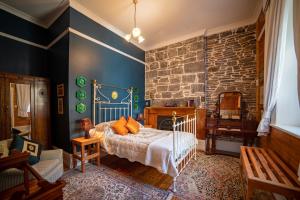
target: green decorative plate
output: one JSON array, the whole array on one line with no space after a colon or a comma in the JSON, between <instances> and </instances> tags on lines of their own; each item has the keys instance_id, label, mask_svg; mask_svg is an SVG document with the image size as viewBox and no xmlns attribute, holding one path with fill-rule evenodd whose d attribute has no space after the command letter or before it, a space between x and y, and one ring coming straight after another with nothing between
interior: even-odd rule
<instances>
[{"instance_id":1,"label":"green decorative plate","mask_svg":"<svg viewBox=\"0 0 300 200\"><path fill-rule=\"evenodd\" d=\"M87 78L85 76L79 75L78 77L77 75L76 81L76 85L82 88L83 87L85 87L87 83Z\"/></svg>"},{"instance_id":2,"label":"green decorative plate","mask_svg":"<svg viewBox=\"0 0 300 200\"><path fill-rule=\"evenodd\" d=\"M138 103L134 103L134 109L136 112L139 108Z\"/></svg>"},{"instance_id":3,"label":"green decorative plate","mask_svg":"<svg viewBox=\"0 0 300 200\"><path fill-rule=\"evenodd\" d=\"M134 100L136 103L139 99L139 96L138 95L134 95Z\"/></svg>"},{"instance_id":4,"label":"green decorative plate","mask_svg":"<svg viewBox=\"0 0 300 200\"><path fill-rule=\"evenodd\" d=\"M79 89L81 90L77 90L76 93L76 97L78 100L82 100L86 99L87 95L85 90Z\"/></svg>"},{"instance_id":5,"label":"green decorative plate","mask_svg":"<svg viewBox=\"0 0 300 200\"><path fill-rule=\"evenodd\" d=\"M86 105L83 103L78 103L76 106L76 111L79 113L84 113L86 110Z\"/></svg>"}]
</instances>

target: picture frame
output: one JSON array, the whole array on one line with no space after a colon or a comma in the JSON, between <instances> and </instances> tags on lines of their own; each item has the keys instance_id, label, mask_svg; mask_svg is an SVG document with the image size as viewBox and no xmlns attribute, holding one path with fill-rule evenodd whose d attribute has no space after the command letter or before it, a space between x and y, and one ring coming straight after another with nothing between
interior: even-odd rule
<instances>
[{"instance_id":1,"label":"picture frame","mask_svg":"<svg viewBox=\"0 0 300 200\"><path fill-rule=\"evenodd\" d=\"M57 97L63 97L64 95L64 84L58 84L57 87Z\"/></svg>"},{"instance_id":2,"label":"picture frame","mask_svg":"<svg viewBox=\"0 0 300 200\"><path fill-rule=\"evenodd\" d=\"M151 101L149 100L145 100L145 107L150 107L151 105Z\"/></svg>"},{"instance_id":3,"label":"picture frame","mask_svg":"<svg viewBox=\"0 0 300 200\"><path fill-rule=\"evenodd\" d=\"M58 98L57 101L58 99L57 104L58 114L63 115L64 113L63 102L63 98Z\"/></svg>"}]
</instances>

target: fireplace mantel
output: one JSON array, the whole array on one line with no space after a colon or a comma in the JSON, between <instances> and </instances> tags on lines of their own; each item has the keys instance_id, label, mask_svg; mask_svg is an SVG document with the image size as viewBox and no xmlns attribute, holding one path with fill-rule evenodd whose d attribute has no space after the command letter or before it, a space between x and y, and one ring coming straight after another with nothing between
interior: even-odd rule
<instances>
[{"instance_id":1,"label":"fireplace mantel","mask_svg":"<svg viewBox=\"0 0 300 200\"><path fill-rule=\"evenodd\" d=\"M195 110L197 114L197 138L200 139L205 139L205 131L206 113L206 109L200 109L192 107L146 107L144 110L145 125L150 125L154 128L157 128L157 120L158 116L172 116L172 112L175 111L177 116L181 116L194 114Z\"/></svg>"}]
</instances>

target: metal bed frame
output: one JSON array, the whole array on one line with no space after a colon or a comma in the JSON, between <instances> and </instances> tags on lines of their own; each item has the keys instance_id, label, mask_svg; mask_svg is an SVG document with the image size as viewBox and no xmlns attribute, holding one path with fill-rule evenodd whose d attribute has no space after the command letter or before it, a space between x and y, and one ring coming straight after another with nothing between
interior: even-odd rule
<instances>
[{"instance_id":1,"label":"metal bed frame","mask_svg":"<svg viewBox=\"0 0 300 200\"><path fill-rule=\"evenodd\" d=\"M93 80L93 123L95 127L96 122L105 122L118 119L122 116L132 116L132 100L133 88L122 88L112 85L99 84L96 80ZM173 177L173 191L176 192L176 178L183 170L187 165L192 158L196 159L196 125L197 117L195 109L195 113L191 115L181 116L176 116L176 112L174 110L172 114L173 140L173 149L172 156L175 163L179 174L175 177ZM114 102L101 91L104 87L108 87L117 89L125 91L128 94L118 102ZM187 134L178 134L181 132L185 132L192 133L194 138L194 142L186 149L182 149L182 145L185 140ZM179 122L176 121L180 118L183 118L183 120ZM98 111L98 121L96 115ZM105 116L102 118L102 114Z\"/></svg>"}]
</instances>

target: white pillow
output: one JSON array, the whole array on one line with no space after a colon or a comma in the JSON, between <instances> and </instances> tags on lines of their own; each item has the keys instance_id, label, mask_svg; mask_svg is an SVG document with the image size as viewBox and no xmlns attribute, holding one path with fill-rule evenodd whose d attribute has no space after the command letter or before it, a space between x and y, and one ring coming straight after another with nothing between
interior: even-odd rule
<instances>
[{"instance_id":1,"label":"white pillow","mask_svg":"<svg viewBox=\"0 0 300 200\"><path fill-rule=\"evenodd\" d=\"M98 131L95 129L91 129L89 132L90 137L94 138L103 137L104 133L105 132Z\"/></svg>"},{"instance_id":2,"label":"white pillow","mask_svg":"<svg viewBox=\"0 0 300 200\"><path fill-rule=\"evenodd\" d=\"M3 157L7 157L9 153L8 143L7 145L8 140L4 140L0 141L0 153L4 154L1 156Z\"/></svg>"},{"instance_id":3,"label":"white pillow","mask_svg":"<svg viewBox=\"0 0 300 200\"><path fill-rule=\"evenodd\" d=\"M107 129L110 128L111 125L117 121L115 120L113 121L103 122L96 125L95 128L97 131L103 132Z\"/></svg>"}]
</instances>

